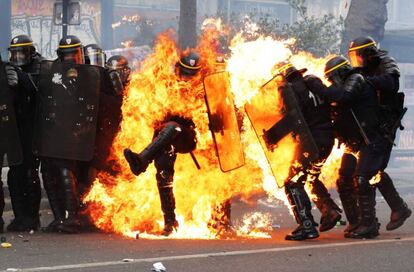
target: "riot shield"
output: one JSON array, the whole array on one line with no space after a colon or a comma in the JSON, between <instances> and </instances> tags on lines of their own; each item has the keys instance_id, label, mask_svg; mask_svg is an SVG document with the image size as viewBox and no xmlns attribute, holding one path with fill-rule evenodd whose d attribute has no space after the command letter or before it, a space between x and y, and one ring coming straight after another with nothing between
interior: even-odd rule
<instances>
[{"instance_id":1,"label":"riot shield","mask_svg":"<svg viewBox=\"0 0 414 272\"><path fill-rule=\"evenodd\" d=\"M277 173L278 169L278 162L283 154L278 153L278 144L284 137L292 137L296 145L292 151L295 152L295 159L302 163L306 163L305 160L310 162L318 157L318 149L301 111L294 92L288 84L282 84L277 82L277 78L275 77L264 85L250 103L246 104L245 109L264 151L273 174ZM276 179L279 187L284 187L285 180Z\"/></svg>"},{"instance_id":2,"label":"riot shield","mask_svg":"<svg viewBox=\"0 0 414 272\"><path fill-rule=\"evenodd\" d=\"M33 149L34 155L56 158L84 161L92 160L94 150L97 122L99 100L99 96L102 85L103 73L103 67L88 65L78 65L58 62L44 61L41 65L35 124L36 128L34 138Z\"/></svg>"},{"instance_id":3,"label":"riot shield","mask_svg":"<svg viewBox=\"0 0 414 272\"><path fill-rule=\"evenodd\" d=\"M242 144L234 104L230 90L229 76L227 72L219 72L206 76L203 81L205 93L205 97L209 116L210 126L221 170L225 172L233 170L243 166L245 162Z\"/></svg>"},{"instance_id":4,"label":"riot shield","mask_svg":"<svg viewBox=\"0 0 414 272\"><path fill-rule=\"evenodd\" d=\"M0 61L0 130L0 166L3 165L3 161L4 155L6 155L7 161L7 165L14 165L22 163L23 159L22 150L19 134L16 118L14 106L13 94L11 90L8 85L7 76L5 70L5 63Z\"/></svg>"}]
</instances>

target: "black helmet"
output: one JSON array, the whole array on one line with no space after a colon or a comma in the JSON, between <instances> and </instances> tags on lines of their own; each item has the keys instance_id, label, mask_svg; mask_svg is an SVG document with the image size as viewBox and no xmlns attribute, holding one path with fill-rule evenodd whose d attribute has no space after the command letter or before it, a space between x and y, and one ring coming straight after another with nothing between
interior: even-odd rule
<instances>
[{"instance_id":1,"label":"black helmet","mask_svg":"<svg viewBox=\"0 0 414 272\"><path fill-rule=\"evenodd\" d=\"M180 76L188 76L190 77L196 75L198 71L199 71L201 67L200 62L200 58L199 56L196 52L190 51L181 55L180 59L177 64Z\"/></svg>"},{"instance_id":2,"label":"black helmet","mask_svg":"<svg viewBox=\"0 0 414 272\"><path fill-rule=\"evenodd\" d=\"M83 47L80 40L77 36L72 35L68 35L67 37L61 39L59 43L59 46L57 50L57 55L61 62L72 62L78 64L84 64L84 60Z\"/></svg>"},{"instance_id":3,"label":"black helmet","mask_svg":"<svg viewBox=\"0 0 414 272\"><path fill-rule=\"evenodd\" d=\"M110 57L106 63L106 67L110 69L116 70L119 74L124 85L128 84L131 71L131 69L129 66L128 60L123 56L121 55L115 55Z\"/></svg>"},{"instance_id":4,"label":"black helmet","mask_svg":"<svg viewBox=\"0 0 414 272\"><path fill-rule=\"evenodd\" d=\"M289 62L283 62L279 64L277 69L277 73L281 75L288 80L289 80L289 78L295 75L299 75L301 76L308 70L305 68L299 70Z\"/></svg>"},{"instance_id":5,"label":"black helmet","mask_svg":"<svg viewBox=\"0 0 414 272\"><path fill-rule=\"evenodd\" d=\"M325 69L324 73L326 78L332 83L341 84L353 68L352 67L350 63L345 57L341 56L336 56L327 61L325 65Z\"/></svg>"},{"instance_id":6,"label":"black helmet","mask_svg":"<svg viewBox=\"0 0 414 272\"><path fill-rule=\"evenodd\" d=\"M378 52L377 44L376 43L374 39L368 36L364 37L361 37L357 38L352 41L351 42L348 50L348 54L350 61L351 65L354 67L365 67L367 66L370 59L370 57L375 56Z\"/></svg>"},{"instance_id":7,"label":"black helmet","mask_svg":"<svg viewBox=\"0 0 414 272\"><path fill-rule=\"evenodd\" d=\"M86 45L83 49L85 58L85 62L86 64L95 65L99 66L104 67L106 63L106 56L102 49L99 45L95 44L88 44L90 45Z\"/></svg>"},{"instance_id":8,"label":"black helmet","mask_svg":"<svg viewBox=\"0 0 414 272\"><path fill-rule=\"evenodd\" d=\"M36 52L36 50L33 44L33 40L27 35L18 35L13 38L10 43L10 47L8 49L10 53L10 63L17 66L22 66L27 65L31 63L32 59Z\"/></svg>"}]
</instances>

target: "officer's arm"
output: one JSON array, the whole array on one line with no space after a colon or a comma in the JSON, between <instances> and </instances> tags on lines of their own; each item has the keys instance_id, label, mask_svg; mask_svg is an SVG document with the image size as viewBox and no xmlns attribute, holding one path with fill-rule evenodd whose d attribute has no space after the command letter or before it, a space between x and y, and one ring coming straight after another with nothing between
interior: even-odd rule
<instances>
[{"instance_id":1,"label":"officer's arm","mask_svg":"<svg viewBox=\"0 0 414 272\"><path fill-rule=\"evenodd\" d=\"M390 91L394 93L397 93L399 89L399 83L400 71L394 59L389 57L387 57L382 60L379 68L381 72L380 75L373 76L367 78L373 85L377 90Z\"/></svg>"},{"instance_id":2,"label":"officer's arm","mask_svg":"<svg viewBox=\"0 0 414 272\"><path fill-rule=\"evenodd\" d=\"M367 77L367 79L372 83L376 90L385 91L390 91L394 93L397 93L399 89L399 76L398 76L394 74L385 74L371 77Z\"/></svg>"},{"instance_id":3,"label":"officer's arm","mask_svg":"<svg viewBox=\"0 0 414 272\"><path fill-rule=\"evenodd\" d=\"M348 77L343 85L339 86L334 84L328 88L329 97L331 101L338 102L344 105L351 105L353 101L355 101L360 96L365 80L361 74L355 73Z\"/></svg>"},{"instance_id":4,"label":"officer's arm","mask_svg":"<svg viewBox=\"0 0 414 272\"><path fill-rule=\"evenodd\" d=\"M36 94L38 88L37 88L36 84L33 79L31 75L27 73L20 70L17 71L19 84L19 89L25 92L29 95L33 95Z\"/></svg>"},{"instance_id":5,"label":"officer's arm","mask_svg":"<svg viewBox=\"0 0 414 272\"><path fill-rule=\"evenodd\" d=\"M109 69L105 69L105 73L104 78L105 83L104 86L105 86L104 91L109 94L111 95L118 96L122 96L124 89L119 73L115 70Z\"/></svg>"},{"instance_id":6,"label":"officer's arm","mask_svg":"<svg viewBox=\"0 0 414 272\"><path fill-rule=\"evenodd\" d=\"M334 86L326 87L323 83L318 77L314 76L306 76L305 79L305 83L312 93L316 94L317 95L323 99L328 101L331 102L335 102L341 98L343 94L344 90L342 88Z\"/></svg>"}]
</instances>

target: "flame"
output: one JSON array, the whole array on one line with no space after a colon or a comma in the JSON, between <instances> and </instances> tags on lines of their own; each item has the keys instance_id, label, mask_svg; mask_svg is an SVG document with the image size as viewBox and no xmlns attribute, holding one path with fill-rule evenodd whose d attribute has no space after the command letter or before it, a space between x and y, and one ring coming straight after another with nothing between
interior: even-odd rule
<instances>
[{"instance_id":1,"label":"flame","mask_svg":"<svg viewBox=\"0 0 414 272\"><path fill-rule=\"evenodd\" d=\"M134 73L125 95L122 108L123 118L120 130L113 144L110 161L114 161L115 176L103 172L99 173L90 192L85 196L84 201L88 203L88 211L96 226L105 231L118 233L128 237L140 237L160 240L159 232L163 229L163 219L155 176L155 167L151 164L146 171L137 177L132 174L123 155L123 150L128 147L138 153L150 143L153 136L154 126L168 114L173 114L192 119L196 125L197 141L197 148L194 152L201 166L201 170L197 170L190 156L185 154L179 154L175 165L174 190L176 201L176 213L180 228L167 238L214 239L218 237L219 230L213 227L215 218L220 218L222 204L231 199L239 199L249 202L256 195L265 191L270 197L280 199L287 203L284 191L278 187L267 160L247 117L243 118L242 139L245 148L246 166L227 173L220 172L209 127L202 85L202 77L216 70L217 49L216 45L217 37L223 34L224 28L217 22L210 21L205 24L215 27L205 27L196 50L200 53L203 67L199 75L187 81L180 80L176 75L174 69L181 52L174 41L174 33L170 31L160 34L154 46L153 51L143 62L140 71ZM231 87L239 113L244 113L244 106L256 95L263 84L273 77L275 65L282 61L291 60L298 68L308 67L310 72L317 74L323 73L322 59L316 59L308 54L293 55L289 48L292 44L293 40L276 40L269 37L259 37L254 40L246 41L242 35L236 35L230 44L231 54L226 67L231 77ZM240 224L235 226L237 235L252 237L267 237L272 222L270 214L255 213L246 215ZM285 180L293 160L295 145L291 137L287 137L279 143L277 164L280 171L275 173L278 180Z\"/></svg>"}]
</instances>

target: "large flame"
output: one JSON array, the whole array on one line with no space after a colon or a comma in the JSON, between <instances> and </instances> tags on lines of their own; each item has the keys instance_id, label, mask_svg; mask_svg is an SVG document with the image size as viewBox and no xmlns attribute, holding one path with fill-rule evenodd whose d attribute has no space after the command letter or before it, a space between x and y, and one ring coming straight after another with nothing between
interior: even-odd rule
<instances>
[{"instance_id":1,"label":"large flame","mask_svg":"<svg viewBox=\"0 0 414 272\"><path fill-rule=\"evenodd\" d=\"M168 114L175 114L192 119L196 125L197 139L197 148L194 152L201 166L201 170L197 169L189 155L179 154L175 165L174 192L176 199L176 213L180 228L168 238L191 238L208 239L217 238L218 230L213 227L214 218L220 218L220 205L230 199L238 198L246 201L264 191L270 196L287 201L283 191L278 188L260 144L247 119L243 121L242 137L246 158L246 166L225 174L220 171L209 127L202 85L202 77L216 70L217 47L217 37L222 34L222 27L215 22L209 22L216 27L205 27L198 44L197 49L201 56L203 69L200 74L189 81L181 81L175 74L175 64L181 53L174 41L174 33L169 31L159 35L152 54L148 56L142 64L140 71L133 74L131 82L126 92L122 108L123 118L121 129L116 138L112 148L112 159L118 167L116 177L104 172L100 173L91 190L84 199L89 205L89 212L96 226L105 231L113 232L134 238L139 231L140 237L159 238L157 234L163 227L163 219L155 177L155 168L151 164L145 173L135 177L131 172L123 155L123 149L128 147L137 152L143 150L150 142L153 136L154 126ZM246 41L239 35L232 40L230 57L226 68L231 77L231 86L237 108L242 114L244 105L252 99L262 85L272 77L275 64L290 59L297 68L307 67L310 73L321 75L326 59L316 59L304 52L294 56L288 47L292 45L292 40L280 41L267 37L259 37L252 41ZM244 224L237 229L238 235L254 237L268 237L267 232L271 223L269 216L256 213L245 217ZM285 157L293 156L295 145L288 136L282 142L279 148L284 156L280 156L280 171L277 176L278 180L286 178L288 169L293 159ZM325 166L325 177L335 172L338 160L336 156L332 163Z\"/></svg>"}]
</instances>

